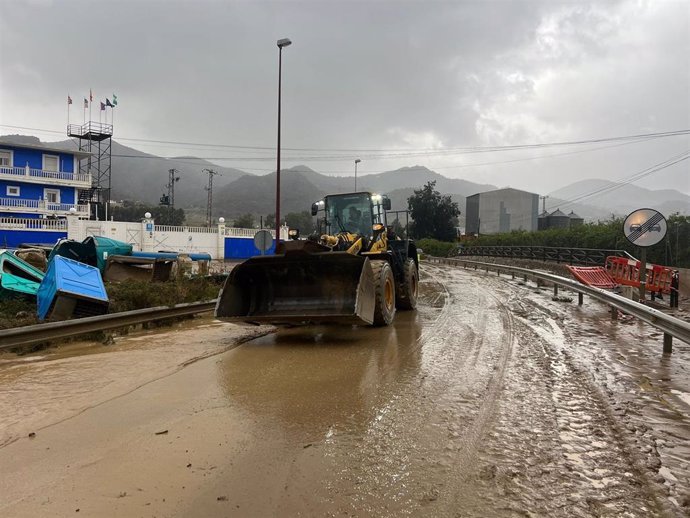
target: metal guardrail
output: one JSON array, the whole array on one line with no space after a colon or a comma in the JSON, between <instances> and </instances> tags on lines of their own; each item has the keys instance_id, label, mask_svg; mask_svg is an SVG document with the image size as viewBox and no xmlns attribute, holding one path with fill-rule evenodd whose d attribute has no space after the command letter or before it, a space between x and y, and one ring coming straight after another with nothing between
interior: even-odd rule
<instances>
[{"instance_id":1,"label":"metal guardrail","mask_svg":"<svg viewBox=\"0 0 690 518\"><path fill-rule=\"evenodd\" d=\"M575 265L604 265L607 256L615 256L636 259L625 250L560 247L534 246L465 246L457 250L459 256L476 256L499 257L521 259L530 259L544 261L550 261Z\"/></svg>"},{"instance_id":2,"label":"metal guardrail","mask_svg":"<svg viewBox=\"0 0 690 518\"><path fill-rule=\"evenodd\" d=\"M529 277L554 284L554 294L557 295L559 285L579 293L579 305L583 303L583 293L612 307L612 318L617 318L617 311L630 314L664 332L663 345L663 353L672 353L672 341L673 337L690 344L690 323L681 320L662 312L616 294L598 288L587 286L576 281L552 274L540 272L519 267L461 259L427 257L428 261L443 264L468 266L485 269L486 271L493 270L514 275L523 276L525 280Z\"/></svg>"},{"instance_id":3,"label":"metal guardrail","mask_svg":"<svg viewBox=\"0 0 690 518\"><path fill-rule=\"evenodd\" d=\"M77 336L83 334L171 318L196 314L213 310L216 303L215 299L214 301L144 309L65 321L48 323L2 330L0 340L0 350L40 343L52 340ZM576 281L555 275L513 266L459 259L427 257L427 261L442 264L467 266L522 276L525 280L529 277L554 284L554 294L557 295L559 285L579 293L579 304L583 304L583 294L587 295L606 304L612 308L612 318L616 318L618 311L633 315L664 332L664 353L672 353L672 337L690 344L690 324L657 310L604 290L584 285Z\"/></svg>"},{"instance_id":4,"label":"metal guardrail","mask_svg":"<svg viewBox=\"0 0 690 518\"><path fill-rule=\"evenodd\" d=\"M158 307L110 314L65 321L47 323L9 329L0 331L0 350L36 344L53 340L77 336L82 334L129 326L143 323L196 314L213 310L216 303L215 301L186 304L180 304L170 307Z\"/></svg>"}]
</instances>

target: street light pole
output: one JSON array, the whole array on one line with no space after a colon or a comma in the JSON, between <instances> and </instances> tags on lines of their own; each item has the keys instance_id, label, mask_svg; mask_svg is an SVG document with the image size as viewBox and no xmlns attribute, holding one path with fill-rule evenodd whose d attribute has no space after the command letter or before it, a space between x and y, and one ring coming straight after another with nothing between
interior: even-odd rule
<instances>
[{"instance_id":1,"label":"street light pole","mask_svg":"<svg viewBox=\"0 0 690 518\"><path fill-rule=\"evenodd\" d=\"M277 250L280 237L280 163L281 141L281 87L282 65L282 49L292 43L288 38L284 38L277 41L277 45L279 49L279 66L278 89L278 117L277 140L277 156L276 179L276 202L275 245Z\"/></svg>"},{"instance_id":2,"label":"street light pole","mask_svg":"<svg viewBox=\"0 0 690 518\"><path fill-rule=\"evenodd\" d=\"M355 168L355 174L354 187L355 193L357 190L357 164L361 162L361 159L356 159L354 160Z\"/></svg>"}]
</instances>

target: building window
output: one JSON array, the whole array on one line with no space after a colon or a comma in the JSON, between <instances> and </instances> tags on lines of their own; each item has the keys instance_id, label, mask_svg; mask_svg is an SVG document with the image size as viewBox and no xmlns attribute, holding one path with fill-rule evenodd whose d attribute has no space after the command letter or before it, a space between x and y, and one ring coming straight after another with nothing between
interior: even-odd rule
<instances>
[{"instance_id":1,"label":"building window","mask_svg":"<svg viewBox=\"0 0 690 518\"><path fill-rule=\"evenodd\" d=\"M55 172L59 172L59 157L54 155L43 155L43 170L48 171Z\"/></svg>"},{"instance_id":2,"label":"building window","mask_svg":"<svg viewBox=\"0 0 690 518\"><path fill-rule=\"evenodd\" d=\"M59 204L60 202L60 192L59 190L49 189L44 189L44 198L46 202L51 203L55 203Z\"/></svg>"},{"instance_id":3,"label":"building window","mask_svg":"<svg viewBox=\"0 0 690 518\"><path fill-rule=\"evenodd\" d=\"M18 186L7 186L6 193L7 196L20 196L20 187Z\"/></svg>"},{"instance_id":4,"label":"building window","mask_svg":"<svg viewBox=\"0 0 690 518\"><path fill-rule=\"evenodd\" d=\"M0 167L12 167L12 151L4 150L0 150Z\"/></svg>"}]
</instances>

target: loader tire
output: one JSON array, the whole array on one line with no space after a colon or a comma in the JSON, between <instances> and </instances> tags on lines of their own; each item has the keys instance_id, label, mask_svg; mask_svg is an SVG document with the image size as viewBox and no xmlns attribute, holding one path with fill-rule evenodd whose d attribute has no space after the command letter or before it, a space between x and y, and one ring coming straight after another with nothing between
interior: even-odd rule
<instances>
[{"instance_id":1,"label":"loader tire","mask_svg":"<svg viewBox=\"0 0 690 518\"><path fill-rule=\"evenodd\" d=\"M417 266L414 259L408 258L405 262L403 268L403 281L396 293L396 308L400 310L412 310L416 308L417 304L419 275Z\"/></svg>"},{"instance_id":2,"label":"loader tire","mask_svg":"<svg viewBox=\"0 0 690 518\"><path fill-rule=\"evenodd\" d=\"M392 270L388 262L384 260L371 261L375 284L375 299L374 326L385 326L391 323L395 314L395 282Z\"/></svg>"}]
</instances>

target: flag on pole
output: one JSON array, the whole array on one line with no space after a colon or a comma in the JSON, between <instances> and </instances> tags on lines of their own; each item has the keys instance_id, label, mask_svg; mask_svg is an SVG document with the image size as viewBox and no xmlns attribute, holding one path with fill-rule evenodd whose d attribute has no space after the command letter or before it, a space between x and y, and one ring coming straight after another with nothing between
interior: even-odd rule
<instances>
[{"instance_id":1,"label":"flag on pole","mask_svg":"<svg viewBox=\"0 0 690 518\"><path fill-rule=\"evenodd\" d=\"M85 109L88 108L88 99L84 98L84 107Z\"/></svg>"},{"instance_id":2,"label":"flag on pole","mask_svg":"<svg viewBox=\"0 0 690 518\"><path fill-rule=\"evenodd\" d=\"M100 107L101 111L103 111L107 108L106 107L105 103L101 102L100 103Z\"/></svg>"},{"instance_id":3,"label":"flag on pole","mask_svg":"<svg viewBox=\"0 0 690 518\"><path fill-rule=\"evenodd\" d=\"M108 98L106 98L106 106L112 107L114 106Z\"/></svg>"},{"instance_id":4,"label":"flag on pole","mask_svg":"<svg viewBox=\"0 0 690 518\"><path fill-rule=\"evenodd\" d=\"M68 95L67 100L67 104L69 105L73 104L72 98Z\"/></svg>"},{"instance_id":5,"label":"flag on pole","mask_svg":"<svg viewBox=\"0 0 690 518\"><path fill-rule=\"evenodd\" d=\"M93 101L93 96L92 91L90 88L90 92L89 99L92 103Z\"/></svg>"},{"instance_id":6,"label":"flag on pole","mask_svg":"<svg viewBox=\"0 0 690 518\"><path fill-rule=\"evenodd\" d=\"M114 107L115 106L118 104L117 97L114 93L113 95L113 99L112 103Z\"/></svg>"}]
</instances>

